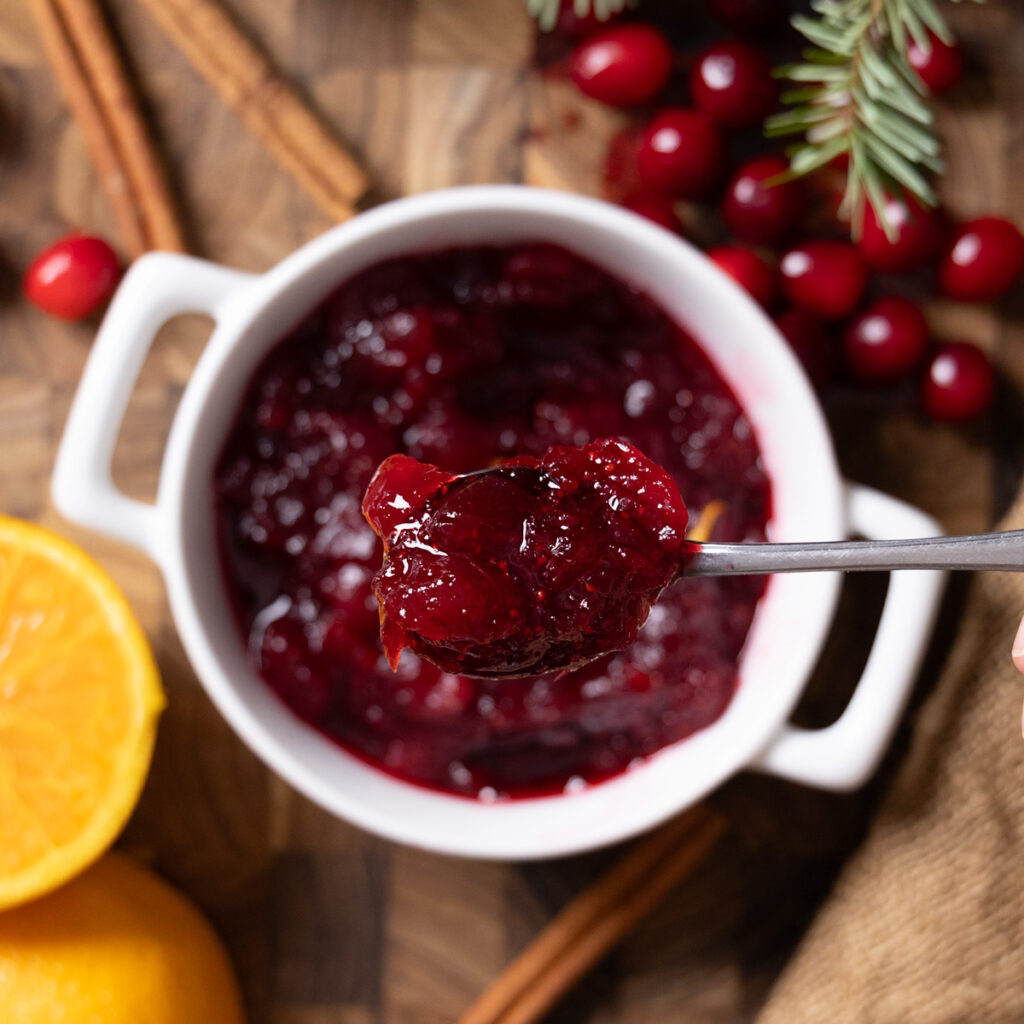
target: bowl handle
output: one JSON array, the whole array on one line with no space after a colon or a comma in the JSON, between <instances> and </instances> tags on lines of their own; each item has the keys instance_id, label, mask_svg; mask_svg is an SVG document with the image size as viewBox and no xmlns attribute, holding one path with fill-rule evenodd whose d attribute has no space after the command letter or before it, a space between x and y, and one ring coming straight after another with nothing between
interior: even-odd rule
<instances>
[{"instance_id":1,"label":"bowl handle","mask_svg":"<svg viewBox=\"0 0 1024 1024\"><path fill-rule=\"evenodd\" d=\"M143 362L160 327L174 316L185 313L204 313L219 322L229 300L253 281L255 276L195 258L167 253L149 253L136 260L123 279L99 329L76 394L58 450L51 487L55 506L68 520L132 544L156 558L156 507L128 497L115 487L111 473L112 456L127 405Z\"/></svg>"},{"instance_id":2,"label":"bowl handle","mask_svg":"<svg viewBox=\"0 0 1024 1024\"><path fill-rule=\"evenodd\" d=\"M938 571L893 571L878 628L864 671L844 712L837 721L824 729L808 730L786 725L750 767L816 787L841 791L856 789L870 777L884 754L906 704L922 662L939 605L946 573ZM847 484L846 495L850 532L873 540L937 535L942 533L938 523L918 509L878 491L858 485Z\"/></svg>"}]
</instances>

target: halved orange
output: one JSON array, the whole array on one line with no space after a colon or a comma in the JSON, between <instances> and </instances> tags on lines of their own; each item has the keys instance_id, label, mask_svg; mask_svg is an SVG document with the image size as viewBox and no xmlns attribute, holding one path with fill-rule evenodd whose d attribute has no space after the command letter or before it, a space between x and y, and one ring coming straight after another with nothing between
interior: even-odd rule
<instances>
[{"instance_id":1,"label":"halved orange","mask_svg":"<svg viewBox=\"0 0 1024 1024\"><path fill-rule=\"evenodd\" d=\"M20 903L55 888L97 858L115 838L135 806L150 763L159 713L165 703L158 672L142 629L117 586L93 560L70 542L36 525L0 515L0 908Z\"/></svg>"}]
</instances>

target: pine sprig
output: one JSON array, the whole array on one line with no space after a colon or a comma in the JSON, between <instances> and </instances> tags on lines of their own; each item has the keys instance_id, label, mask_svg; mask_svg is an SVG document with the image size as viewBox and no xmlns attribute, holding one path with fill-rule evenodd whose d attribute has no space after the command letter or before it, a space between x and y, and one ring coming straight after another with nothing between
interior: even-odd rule
<instances>
[{"instance_id":1,"label":"pine sprig","mask_svg":"<svg viewBox=\"0 0 1024 1024\"><path fill-rule=\"evenodd\" d=\"M885 212L885 195L904 191L925 205L934 205L937 199L928 177L943 170L932 110L927 101L927 90L909 64L906 53L911 38L925 50L929 45L929 30L946 43L952 38L934 0L811 0L814 17L795 15L791 23L812 45L804 54L804 62L779 70L798 86L782 97L792 107L765 122L768 136L802 134L805 140L791 151L791 173L796 176L818 169L843 154L849 155L849 172L841 212L850 219L855 237L861 229L865 204L870 203L887 234L894 232Z\"/></svg>"},{"instance_id":2,"label":"pine sprig","mask_svg":"<svg viewBox=\"0 0 1024 1024\"><path fill-rule=\"evenodd\" d=\"M906 193L928 207L937 201L930 179L944 170L927 89L908 62L907 49L911 39L926 51L930 45L929 31L946 43L953 40L935 0L810 0L813 16L795 15L790 22L811 44L800 63L779 69L778 74L796 85L781 97L790 108L768 119L764 128L768 137L801 134L804 140L790 150L790 176L806 175L845 154L850 158L847 185L840 212L849 219L855 237L860 234L866 204L870 204L887 235L895 235L885 209L887 195ZM581 18L592 11L602 20L639 0L573 0L575 12ZM526 0L527 7L542 29L549 30L556 23L562 0Z\"/></svg>"},{"instance_id":3,"label":"pine sprig","mask_svg":"<svg viewBox=\"0 0 1024 1024\"><path fill-rule=\"evenodd\" d=\"M578 17L583 18L593 11L596 18L600 21L608 20L612 15L620 12L628 6L634 6L637 0L573 0L574 11ZM561 5L561 0L526 0L529 13L536 19L540 28L546 32L555 26Z\"/></svg>"}]
</instances>

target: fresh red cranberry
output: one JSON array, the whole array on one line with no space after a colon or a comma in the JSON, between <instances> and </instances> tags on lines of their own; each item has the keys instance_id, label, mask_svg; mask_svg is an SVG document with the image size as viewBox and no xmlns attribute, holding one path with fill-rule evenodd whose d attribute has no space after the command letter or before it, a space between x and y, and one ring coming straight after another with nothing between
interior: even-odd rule
<instances>
[{"instance_id":1,"label":"fresh red cranberry","mask_svg":"<svg viewBox=\"0 0 1024 1024\"><path fill-rule=\"evenodd\" d=\"M945 231L943 215L937 210L925 208L910 197L887 197L885 204L886 217L895 232L893 239L889 239L874 210L869 204L865 210L862 234L858 242L858 247L864 260L871 269L882 272L897 273L920 269L933 261L940 251Z\"/></svg>"},{"instance_id":2,"label":"fresh red cranberry","mask_svg":"<svg viewBox=\"0 0 1024 1024\"><path fill-rule=\"evenodd\" d=\"M855 247L850 243L831 240L814 240L792 248L784 254L780 263L783 287L788 299L796 305L827 318L839 318L849 315L857 305L865 289L867 277L863 262Z\"/></svg>"},{"instance_id":3,"label":"fresh red cranberry","mask_svg":"<svg viewBox=\"0 0 1024 1024\"><path fill-rule=\"evenodd\" d=\"M936 420L958 422L972 419L986 410L991 402L994 390L994 374L990 363L984 352L975 345L964 342L952 342L941 345L930 361L926 369L921 392L922 405L927 414Z\"/></svg>"},{"instance_id":4,"label":"fresh red cranberry","mask_svg":"<svg viewBox=\"0 0 1024 1024\"><path fill-rule=\"evenodd\" d=\"M938 283L944 293L953 298L969 301L990 301L1000 298L1010 289L1024 268L1024 238L1014 224L1002 218L987 216L967 221L957 227L938 267Z\"/></svg>"},{"instance_id":5,"label":"fresh red cranberry","mask_svg":"<svg viewBox=\"0 0 1024 1024\"><path fill-rule=\"evenodd\" d=\"M111 247L100 238L72 233L38 254L26 271L23 280L23 289L27 298L42 310L60 319L75 320L88 316L111 296L121 273L119 260Z\"/></svg>"},{"instance_id":6,"label":"fresh red cranberry","mask_svg":"<svg viewBox=\"0 0 1024 1024\"><path fill-rule=\"evenodd\" d=\"M759 303L768 309L775 301L777 289L777 274L774 268L764 259L751 249L741 246L726 245L709 250L707 255L715 264L741 286Z\"/></svg>"},{"instance_id":7,"label":"fresh red cranberry","mask_svg":"<svg viewBox=\"0 0 1024 1024\"><path fill-rule=\"evenodd\" d=\"M844 345L847 364L855 377L866 382L883 382L895 380L909 373L919 365L925 355L928 339L928 327L922 312L916 304L902 296L888 296L875 300L849 324L845 333Z\"/></svg>"},{"instance_id":8,"label":"fresh red cranberry","mask_svg":"<svg viewBox=\"0 0 1024 1024\"><path fill-rule=\"evenodd\" d=\"M570 72L572 79L584 94L594 99L616 107L632 107L648 102L658 94L667 82L672 70L672 53L670 45L664 34L650 25L634 23L611 28L583 41L570 56Z\"/></svg>"},{"instance_id":9,"label":"fresh red cranberry","mask_svg":"<svg viewBox=\"0 0 1024 1024\"><path fill-rule=\"evenodd\" d=\"M929 30L929 46L921 47L915 40L911 40L906 53L909 63L923 83L932 94L939 94L949 89L958 83L962 77L965 63L962 49L956 41L948 44Z\"/></svg>"},{"instance_id":10,"label":"fresh red cranberry","mask_svg":"<svg viewBox=\"0 0 1024 1024\"><path fill-rule=\"evenodd\" d=\"M621 205L627 209L675 233L682 233L683 227L675 211L674 204L671 198L656 194L633 194L622 200Z\"/></svg>"},{"instance_id":11,"label":"fresh red cranberry","mask_svg":"<svg viewBox=\"0 0 1024 1024\"><path fill-rule=\"evenodd\" d=\"M696 198L706 194L719 179L724 168L726 156L725 144L715 123L702 113L685 108L667 108L656 115L644 129L636 154L637 172L641 182L649 188L684 198Z\"/></svg>"},{"instance_id":12,"label":"fresh red cranberry","mask_svg":"<svg viewBox=\"0 0 1024 1024\"><path fill-rule=\"evenodd\" d=\"M776 324L803 366L809 378L816 387L821 388L828 384L834 375L836 360L835 348L828 324L821 317L802 309L791 307L776 318Z\"/></svg>"},{"instance_id":13,"label":"fresh red cranberry","mask_svg":"<svg viewBox=\"0 0 1024 1024\"><path fill-rule=\"evenodd\" d=\"M790 180L768 184L786 173L790 166L783 156L767 155L751 159L741 166L728 186L723 203L723 219L733 234L742 239L760 244L771 244L779 242L797 228L804 211L804 193L802 181Z\"/></svg>"},{"instance_id":14,"label":"fresh red cranberry","mask_svg":"<svg viewBox=\"0 0 1024 1024\"><path fill-rule=\"evenodd\" d=\"M772 28L785 21L786 11L784 0L707 0L707 5L711 14L728 27L737 32L751 32Z\"/></svg>"},{"instance_id":15,"label":"fresh red cranberry","mask_svg":"<svg viewBox=\"0 0 1024 1024\"><path fill-rule=\"evenodd\" d=\"M713 45L699 55L692 69L690 82L692 98L697 108L719 123L729 127L747 127L759 124L772 110L776 102L778 91L769 60L758 50L741 41L725 41Z\"/></svg>"}]
</instances>

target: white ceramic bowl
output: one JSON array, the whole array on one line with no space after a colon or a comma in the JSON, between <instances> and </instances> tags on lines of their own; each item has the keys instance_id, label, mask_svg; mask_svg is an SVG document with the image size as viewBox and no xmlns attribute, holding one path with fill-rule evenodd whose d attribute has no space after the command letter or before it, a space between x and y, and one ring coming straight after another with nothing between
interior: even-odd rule
<instances>
[{"instance_id":1,"label":"white ceramic bowl","mask_svg":"<svg viewBox=\"0 0 1024 1024\"><path fill-rule=\"evenodd\" d=\"M700 342L740 399L756 431L775 492L771 536L776 541L837 539L854 532L877 538L938 533L929 517L883 494L842 483L818 403L788 347L760 309L694 247L637 216L593 199L517 186L483 186L440 191L389 203L329 231L262 275L249 275L191 258L167 254L144 255L128 272L101 326L64 432L53 479L54 501L67 518L147 551L163 570L177 627L196 672L217 707L244 741L273 769L322 807L388 838L446 853L497 858L530 858L568 854L628 837L675 814L742 769L754 768L820 787L844 789L859 785L875 767L898 720L922 654L940 593L941 573L893 573L879 630L859 687L839 721L822 731L803 731L786 724L830 627L840 582L836 573L774 577L767 588L742 655L738 693L718 722L611 781L570 795L488 804L435 792L400 781L358 760L297 719L250 668L227 599L214 537L212 470L245 384L264 353L336 285L368 265L392 256L454 245L542 240L561 243L648 292ZM132 500L115 490L109 473L112 451L134 380L160 324L182 312L208 313L217 324L180 404L169 438L155 506Z\"/></svg>"}]
</instances>

